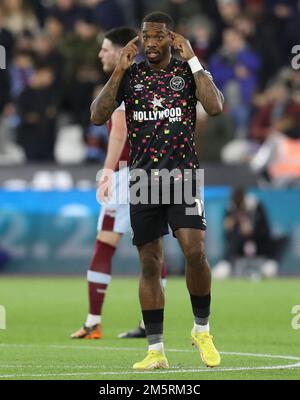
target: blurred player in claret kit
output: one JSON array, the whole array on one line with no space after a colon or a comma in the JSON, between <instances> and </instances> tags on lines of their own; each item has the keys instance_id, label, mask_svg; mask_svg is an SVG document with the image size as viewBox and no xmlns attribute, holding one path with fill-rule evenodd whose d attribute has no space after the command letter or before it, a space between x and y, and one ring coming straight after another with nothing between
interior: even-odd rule
<instances>
[{"instance_id":1,"label":"blurred player in claret kit","mask_svg":"<svg viewBox=\"0 0 300 400\"><path fill-rule=\"evenodd\" d=\"M213 343L209 330L209 321L211 297L211 273L205 254L204 240L206 225L203 208L199 198L194 198L193 203L183 201L179 204L173 200L167 204L162 202L160 197L158 204L141 202L137 204L132 201L133 188L132 177L136 176L137 171L143 170L147 177L163 170L181 172L178 178L183 184L187 173L197 194L197 171L199 167L194 142L194 136L197 100L201 102L204 109L210 116L222 113L224 100L222 94L215 85L210 74L203 69L188 40L173 31L173 21L167 14L156 12L146 16L143 20L141 28L141 42L147 60L137 65L134 60L138 52L138 36L132 40L122 49L120 58L108 82L91 105L91 120L96 124L102 124L109 119L116 108L124 101L125 105L128 134L131 148L130 163L131 176L130 181L130 213L133 242L137 247L139 253L141 268L139 297L149 346L146 358L132 366L136 370L144 369L165 368L169 366L164 350L163 340L164 296L160 280L160 275L163 257L162 236L167 233L169 225L178 241L186 260L186 281L194 317L194 324L191 334L192 342L198 349L204 363L210 368L220 365L220 356ZM175 59L170 52L172 47L178 51L182 61ZM147 180L147 188L152 194L153 181ZM173 197L175 192L175 182L169 185Z\"/></svg>"},{"instance_id":2,"label":"blurred player in claret kit","mask_svg":"<svg viewBox=\"0 0 300 400\"><path fill-rule=\"evenodd\" d=\"M105 176L114 176L115 186L109 188L117 194L122 204L102 204L98 222L98 232L95 245L94 255L87 273L89 306L89 312L84 326L70 336L74 339L102 339L101 319L102 309L107 288L111 280L112 268L112 259L121 239L122 235L130 230L129 204L125 202L128 189L128 170L126 166L129 160L129 148L125 116L125 107L123 102L112 114L109 123L109 136L108 149L104 165ZM132 28L121 27L107 31L99 55L105 72L111 74L119 59L121 49L138 34ZM138 338L146 336L142 320L137 328L119 335L120 338ZM107 187L105 177L100 183L100 200L104 198ZM163 262L161 276L163 287L166 283L166 267ZM122 162L120 170L118 162Z\"/></svg>"}]
</instances>

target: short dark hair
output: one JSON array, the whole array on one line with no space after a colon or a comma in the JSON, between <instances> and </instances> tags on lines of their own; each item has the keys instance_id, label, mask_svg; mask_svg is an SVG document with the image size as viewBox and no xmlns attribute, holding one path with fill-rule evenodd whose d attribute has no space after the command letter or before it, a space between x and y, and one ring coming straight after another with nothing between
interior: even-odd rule
<instances>
[{"instance_id":1,"label":"short dark hair","mask_svg":"<svg viewBox=\"0 0 300 400\"><path fill-rule=\"evenodd\" d=\"M124 26L122 27L115 28L110 30L105 33L105 38L109 40L113 43L113 45L122 47L126 46L128 42L137 36L137 32L134 29L127 27Z\"/></svg>"},{"instance_id":2,"label":"short dark hair","mask_svg":"<svg viewBox=\"0 0 300 400\"><path fill-rule=\"evenodd\" d=\"M174 22L171 16L165 13L161 12L153 12L151 13L146 15L143 19L142 23L149 22L160 23L164 23L169 29L173 29L174 27Z\"/></svg>"}]
</instances>

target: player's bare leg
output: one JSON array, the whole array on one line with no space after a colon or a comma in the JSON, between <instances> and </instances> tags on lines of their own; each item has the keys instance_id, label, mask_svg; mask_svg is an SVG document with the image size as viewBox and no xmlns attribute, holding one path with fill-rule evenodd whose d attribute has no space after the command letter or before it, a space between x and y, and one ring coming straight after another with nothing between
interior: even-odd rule
<instances>
[{"instance_id":1,"label":"player's bare leg","mask_svg":"<svg viewBox=\"0 0 300 400\"><path fill-rule=\"evenodd\" d=\"M204 242L205 232L198 229L184 228L176 230L175 234L183 251L186 261L186 281L188 290L191 295L202 297L209 295L211 290L211 272L205 253L205 246Z\"/></svg>"},{"instance_id":2,"label":"player's bare leg","mask_svg":"<svg viewBox=\"0 0 300 400\"><path fill-rule=\"evenodd\" d=\"M164 309L164 295L160 277L161 277L161 270L163 259L163 254L162 239L159 239L138 247L141 266L139 292L140 302L142 310Z\"/></svg>"},{"instance_id":3,"label":"player's bare leg","mask_svg":"<svg viewBox=\"0 0 300 400\"><path fill-rule=\"evenodd\" d=\"M146 334L144 322L145 321L141 320L136 328L133 329L119 334L118 337L124 339L133 338L145 338ZM163 262L161 272L161 282L164 290L165 290L167 282L167 267L165 262Z\"/></svg>"},{"instance_id":4,"label":"player's bare leg","mask_svg":"<svg viewBox=\"0 0 300 400\"><path fill-rule=\"evenodd\" d=\"M181 228L176 231L176 236L180 244L186 260L186 283L190 295L193 312L195 319L194 326L192 330L192 341L198 348L202 359L205 364L211 368L220 364L220 356L213 344L212 338L209 334L209 322L211 295L211 273L205 253L205 246L204 241L205 235L204 231L188 228Z\"/></svg>"},{"instance_id":5,"label":"player's bare leg","mask_svg":"<svg viewBox=\"0 0 300 400\"><path fill-rule=\"evenodd\" d=\"M116 232L110 231L105 231L103 230L99 232L97 236L97 240L101 241L114 247L117 248L122 237L122 234Z\"/></svg>"},{"instance_id":6,"label":"player's bare leg","mask_svg":"<svg viewBox=\"0 0 300 400\"><path fill-rule=\"evenodd\" d=\"M168 362L164 354L163 339L163 325L164 303L164 293L160 278L163 256L162 238L138 247L141 266L139 295L148 344L148 356L142 361L134 364L133 369L139 369L168 368Z\"/></svg>"}]
</instances>

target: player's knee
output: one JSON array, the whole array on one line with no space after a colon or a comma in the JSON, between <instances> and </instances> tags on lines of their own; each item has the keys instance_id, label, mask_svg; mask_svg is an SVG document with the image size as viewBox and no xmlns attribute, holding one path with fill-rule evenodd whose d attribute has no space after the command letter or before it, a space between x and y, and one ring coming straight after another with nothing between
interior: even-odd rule
<instances>
[{"instance_id":1,"label":"player's knee","mask_svg":"<svg viewBox=\"0 0 300 400\"><path fill-rule=\"evenodd\" d=\"M146 256L142 258L141 263L141 272L143 279L145 279L150 280L159 278L161 273L160 268L161 270L162 261L160 257L156 255L151 255L153 256Z\"/></svg>"},{"instance_id":2,"label":"player's knee","mask_svg":"<svg viewBox=\"0 0 300 400\"><path fill-rule=\"evenodd\" d=\"M110 231L106 231L102 230L103 231L98 232L97 236L97 240L104 243L114 247L117 248L120 241L122 235L118 233Z\"/></svg>"},{"instance_id":3,"label":"player's knee","mask_svg":"<svg viewBox=\"0 0 300 400\"><path fill-rule=\"evenodd\" d=\"M204 246L200 246L200 247L188 249L185 253L185 255L188 267L194 268L201 269L206 267L206 256L204 248Z\"/></svg>"}]
</instances>

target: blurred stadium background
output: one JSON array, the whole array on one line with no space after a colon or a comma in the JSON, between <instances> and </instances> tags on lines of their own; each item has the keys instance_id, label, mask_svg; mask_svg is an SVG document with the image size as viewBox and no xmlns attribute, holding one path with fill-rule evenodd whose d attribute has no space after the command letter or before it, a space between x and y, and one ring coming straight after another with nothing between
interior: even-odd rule
<instances>
[{"instance_id":1,"label":"blurred stadium background","mask_svg":"<svg viewBox=\"0 0 300 400\"><path fill-rule=\"evenodd\" d=\"M0 44L6 49L6 69L0 69L0 184L1 188L0 225L0 270L6 273L85 273L92 251L99 208L94 193L96 173L103 163L107 141L107 126L93 127L89 121L89 107L95 91L107 80L97 57L104 31L124 24L136 27L146 13L157 9L171 13L176 23L176 29L190 40L199 59L212 73L217 84L225 94L227 110L220 116L211 119L199 108L196 138L199 157L205 172L205 201L209 228L207 234L207 252L213 266L223 257L224 249L223 217L232 188L238 186L254 192L265 208L273 237L284 236L288 239L280 260L279 275L294 275L300 273L300 209L300 72L294 48L300 42L299 33L300 7L298 1L226 0L80 0L35 1L25 0L0 0ZM126 274L137 272L138 268L135 251L128 236L124 238L114 264L115 273ZM176 274L182 272L183 264L176 242L171 238L167 238L167 256L170 272Z\"/></svg>"}]
</instances>

